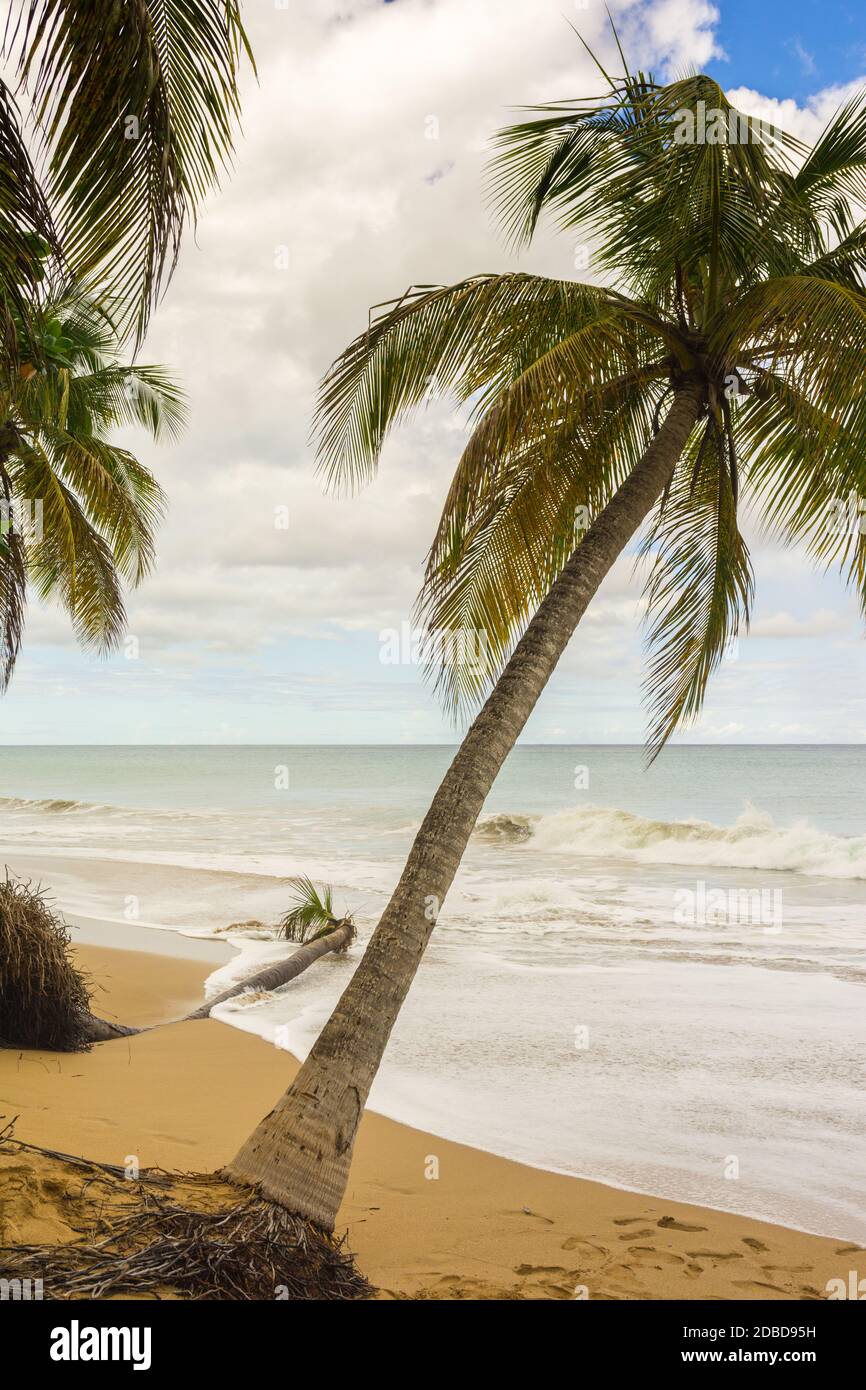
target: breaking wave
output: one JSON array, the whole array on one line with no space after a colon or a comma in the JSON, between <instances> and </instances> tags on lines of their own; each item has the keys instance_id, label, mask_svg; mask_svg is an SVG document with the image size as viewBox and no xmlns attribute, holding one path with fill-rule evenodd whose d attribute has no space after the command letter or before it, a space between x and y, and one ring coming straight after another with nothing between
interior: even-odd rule
<instances>
[{"instance_id":1,"label":"breaking wave","mask_svg":"<svg viewBox=\"0 0 866 1390\"><path fill-rule=\"evenodd\" d=\"M145 820L159 820L212 819L215 812L183 809L172 810L138 807L129 807L100 803L92 803L76 799L44 798L0 797L0 812L25 812L33 814L58 815L97 815Z\"/></svg>"},{"instance_id":2,"label":"breaking wave","mask_svg":"<svg viewBox=\"0 0 866 1390\"><path fill-rule=\"evenodd\" d=\"M866 836L848 837L822 832L804 820L788 826L777 825L770 815L748 805L731 827L725 827L701 820L670 821L650 819L614 808L592 807L536 816L500 813L482 817L475 831L476 838L494 843L525 844L527 852L535 850L594 858L650 863L785 871L839 879L866 879Z\"/></svg>"}]
</instances>

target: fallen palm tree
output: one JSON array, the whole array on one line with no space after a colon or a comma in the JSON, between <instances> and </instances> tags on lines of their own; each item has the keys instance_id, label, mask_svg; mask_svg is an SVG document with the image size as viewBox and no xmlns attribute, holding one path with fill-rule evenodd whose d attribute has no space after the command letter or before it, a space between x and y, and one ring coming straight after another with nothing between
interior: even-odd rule
<instances>
[{"instance_id":1,"label":"fallen palm tree","mask_svg":"<svg viewBox=\"0 0 866 1390\"><path fill-rule=\"evenodd\" d=\"M0 1045L63 1051L83 1051L93 1044L149 1031L106 1021L91 1012L88 982L70 959L70 935L64 921L29 884L17 883L8 877L0 887ZM332 889L327 884L320 891L309 877L302 877L293 880L294 901L275 929L282 939L298 943L298 951L239 981L177 1022L206 1018L214 1007L247 992L274 992L292 980L325 954L345 952L356 935L352 915L335 916Z\"/></svg>"},{"instance_id":2,"label":"fallen palm tree","mask_svg":"<svg viewBox=\"0 0 866 1390\"><path fill-rule=\"evenodd\" d=\"M325 954L346 951L355 936L354 922L350 915L339 918L334 915L332 887L325 884L320 892L310 878L303 876L293 880L295 902L279 923L278 933L283 939L299 943L299 949L286 959L275 962L232 986L187 1015L185 1021L208 1017L214 1007L246 992L272 992L294 979Z\"/></svg>"}]
</instances>

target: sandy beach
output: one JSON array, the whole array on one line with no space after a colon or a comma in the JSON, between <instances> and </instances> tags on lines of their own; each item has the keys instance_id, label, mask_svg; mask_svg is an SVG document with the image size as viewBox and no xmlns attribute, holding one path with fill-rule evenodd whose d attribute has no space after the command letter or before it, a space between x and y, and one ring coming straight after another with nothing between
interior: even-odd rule
<instances>
[{"instance_id":1,"label":"sandy beach","mask_svg":"<svg viewBox=\"0 0 866 1390\"><path fill-rule=\"evenodd\" d=\"M738 1216L642 1195L535 1169L471 1149L368 1113L363 1121L347 1196L337 1221L363 1271L384 1297L436 1299L823 1299L828 1279L846 1276L854 1246ZM141 1165L188 1171L214 1171L228 1159L289 1082L297 1065L291 1056L254 1036L210 1020L173 1025L97 1047L85 1055L0 1051L0 1115L15 1120L18 1140L108 1163L125 1164L133 1154ZM163 1023L198 1001L212 961L81 945L75 953L97 989L96 1006L104 1016L139 1025ZM64 1192L82 1181L75 1171L21 1152L0 1154L0 1243L33 1242L71 1238ZM432 1157L438 1161L438 1178L428 1179Z\"/></svg>"}]
</instances>

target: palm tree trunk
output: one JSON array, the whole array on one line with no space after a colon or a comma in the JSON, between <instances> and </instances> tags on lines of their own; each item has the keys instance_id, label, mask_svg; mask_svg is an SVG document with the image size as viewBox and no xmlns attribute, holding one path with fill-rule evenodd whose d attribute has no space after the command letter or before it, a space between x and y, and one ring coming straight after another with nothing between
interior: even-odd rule
<instances>
[{"instance_id":1,"label":"palm tree trunk","mask_svg":"<svg viewBox=\"0 0 866 1390\"><path fill-rule=\"evenodd\" d=\"M328 953L345 950L355 937L355 929L350 921L345 920L329 931L300 947L287 958L274 963L253 975L240 980L217 996L205 1002L183 1018L171 1022L185 1022L209 1017L212 1009L249 989L271 992L281 987L298 976L317 960ZM88 1043L95 1043L109 1041L150 1031L149 1027L138 1028L109 1022L91 1014L86 1024Z\"/></svg>"},{"instance_id":2,"label":"palm tree trunk","mask_svg":"<svg viewBox=\"0 0 866 1390\"><path fill-rule=\"evenodd\" d=\"M90 1015L86 1022L86 1040L88 1044L98 1043L136 1035L149 1029L128 1026L109 1022L94 1015Z\"/></svg>"},{"instance_id":3,"label":"palm tree trunk","mask_svg":"<svg viewBox=\"0 0 866 1390\"><path fill-rule=\"evenodd\" d=\"M678 459L703 409L703 390L697 382L682 381L664 423L630 476L593 524L529 624L489 698L467 734L439 788L413 844L403 874L356 971L291 1087L262 1121L224 1171L229 1180L258 1187L266 1197L331 1231L345 1189L355 1136L372 1080L484 801L592 597L669 482Z\"/></svg>"},{"instance_id":4,"label":"palm tree trunk","mask_svg":"<svg viewBox=\"0 0 866 1390\"><path fill-rule=\"evenodd\" d=\"M249 989L271 992L297 977L315 961L327 953L344 950L350 945L355 933L354 926L345 920L332 930L301 946L286 959L274 963L253 975L237 983L211 1000L207 1001L180 1021L186 1021L208 1017L214 1007Z\"/></svg>"}]
</instances>

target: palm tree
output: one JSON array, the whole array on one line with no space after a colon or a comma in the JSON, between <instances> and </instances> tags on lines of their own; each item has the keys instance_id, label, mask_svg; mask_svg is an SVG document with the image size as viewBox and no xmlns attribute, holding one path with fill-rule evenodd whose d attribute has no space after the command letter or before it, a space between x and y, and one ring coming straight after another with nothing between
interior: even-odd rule
<instances>
[{"instance_id":1,"label":"palm tree","mask_svg":"<svg viewBox=\"0 0 866 1390\"><path fill-rule=\"evenodd\" d=\"M0 81L0 302L18 299L34 268L27 249L30 234L45 238L76 280L97 281L101 297L114 303L116 323L140 343L153 305L176 263L183 231L230 159L239 111L238 77L242 55L252 59L236 0L140 0L126 5L113 0L10 0L0 53L31 99L30 118L43 179L34 170L21 129L17 108L8 88Z\"/></svg>"},{"instance_id":2,"label":"palm tree","mask_svg":"<svg viewBox=\"0 0 866 1390\"><path fill-rule=\"evenodd\" d=\"M4 531L0 549L0 689L6 688L19 647L27 574L40 593L60 593L84 642L110 647L122 633L123 611L118 575L137 583L149 565L160 489L136 460L107 442L112 424L139 419L155 433L173 433L180 420L180 396L159 368L122 368L118 352L130 335L139 347L153 306L176 264L182 234L231 155L239 109L238 80L241 55L251 56L236 0L142 0L125 5L109 0L12 0L0 44L0 54L30 100L28 141L14 96L0 80L0 475ZM43 508L40 544L26 544L9 515L27 499Z\"/></svg>"},{"instance_id":3,"label":"palm tree","mask_svg":"<svg viewBox=\"0 0 866 1390\"><path fill-rule=\"evenodd\" d=\"M46 295L39 310L38 368L26 359L0 389L0 690L8 685L21 642L27 588L32 587L43 598L58 598L66 608L81 642L99 649L110 649L125 635L125 614L121 581L138 584L153 563L154 527L163 506L162 490L150 472L128 451L109 438L117 425L144 425L156 440L177 435L184 420L183 396L161 367L121 365L117 360L114 327L105 312L74 285Z\"/></svg>"},{"instance_id":4,"label":"palm tree","mask_svg":"<svg viewBox=\"0 0 866 1390\"><path fill-rule=\"evenodd\" d=\"M360 1116L390 1034L486 796L602 580L648 518L650 751L655 755L679 723L699 711L710 673L749 612L753 579L738 519L741 492L764 524L823 564L838 561L864 598L864 541L825 524L833 499L864 491L866 224L857 223L851 207L866 202L866 103L856 100L839 112L810 152L780 133L765 144L704 74L661 86L641 73L608 80L605 97L552 108L501 133L492 182L498 208L516 239L528 240L545 208L594 246L603 286L517 274L476 276L455 286L411 291L379 314L334 364L322 387L318 411L320 457L331 482L351 485L372 476L386 430L427 397L430 382L473 406L475 427L456 472L429 559L420 608L431 627L485 634L482 659L440 663L439 686L455 709L488 695L438 789L365 955L294 1082L228 1166L227 1175L330 1230L343 1194ZM678 134L703 111L719 111L738 138L689 143ZM575 521L585 509L591 524L575 545Z\"/></svg>"}]
</instances>

